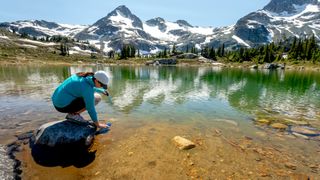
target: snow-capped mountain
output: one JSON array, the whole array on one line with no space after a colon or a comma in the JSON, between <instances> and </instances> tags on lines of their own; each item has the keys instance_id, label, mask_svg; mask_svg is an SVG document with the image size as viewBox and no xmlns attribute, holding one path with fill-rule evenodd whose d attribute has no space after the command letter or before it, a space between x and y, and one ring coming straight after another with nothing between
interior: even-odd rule
<instances>
[{"instance_id":1,"label":"snow-capped mountain","mask_svg":"<svg viewBox=\"0 0 320 180\"><path fill-rule=\"evenodd\" d=\"M194 47L199 48L206 46L212 46L216 48L224 44L228 48L236 48L241 46L250 47L275 41L294 36L299 37L311 36L313 33L319 39L318 35L320 32L320 4L318 0L271 0L263 9L253 12L242 18L234 25L218 28L193 26L184 20L178 20L175 22L170 22L160 17L148 20L144 23L125 6L120 6L93 24L88 26L79 25L77 26L66 25L43 21L19 21L11 23L0 23L0 26L19 33L26 33L32 36L42 36L63 35L78 39L82 41L88 41L99 49L105 52L112 50L119 50L125 44L133 44L143 52L156 52L161 49L172 47L174 43L178 48L183 49Z\"/></svg>"},{"instance_id":2,"label":"snow-capped mountain","mask_svg":"<svg viewBox=\"0 0 320 180\"><path fill-rule=\"evenodd\" d=\"M293 37L293 36L302 38L314 34L318 40L320 38L317 36L320 32L320 3L316 0L272 0L269 4L262 9L252 13L240 19L235 26L234 34L241 39L247 43L251 45L266 43L283 39L283 37Z\"/></svg>"},{"instance_id":3,"label":"snow-capped mountain","mask_svg":"<svg viewBox=\"0 0 320 180\"><path fill-rule=\"evenodd\" d=\"M9 29L10 31L14 31L21 34L25 33L31 36L41 37L42 36L51 36L56 35L69 36L73 36L80 32L85 28L88 26L80 25L59 24L58 23L43 21L45 20L26 20L24 21L18 21L10 23L6 22L4 23L0 23L0 27Z\"/></svg>"}]
</instances>

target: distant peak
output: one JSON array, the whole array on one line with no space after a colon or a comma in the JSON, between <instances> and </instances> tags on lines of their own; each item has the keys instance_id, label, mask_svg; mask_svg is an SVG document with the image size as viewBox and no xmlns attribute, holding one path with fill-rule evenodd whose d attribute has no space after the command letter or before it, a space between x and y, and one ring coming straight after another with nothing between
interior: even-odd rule
<instances>
[{"instance_id":1,"label":"distant peak","mask_svg":"<svg viewBox=\"0 0 320 180\"><path fill-rule=\"evenodd\" d=\"M315 5L319 3L319 1L317 0L271 0L271 2L263 8L265 10L276 13L281 13L286 11L288 13L297 13L297 11L295 7L295 5L302 5L311 4Z\"/></svg>"},{"instance_id":2,"label":"distant peak","mask_svg":"<svg viewBox=\"0 0 320 180\"><path fill-rule=\"evenodd\" d=\"M131 11L124 5L120 5L122 6L118 6L115 10L124 11Z\"/></svg>"},{"instance_id":3,"label":"distant peak","mask_svg":"<svg viewBox=\"0 0 320 180\"><path fill-rule=\"evenodd\" d=\"M165 20L164 19L160 17L156 17L156 18L151 19L145 22L149 25L154 26L159 26L164 24L165 22Z\"/></svg>"},{"instance_id":4,"label":"distant peak","mask_svg":"<svg viewBox=\"0 0 320 180\"><path fill-rule=\"evenodd\" d=\"M178 20L175 22L181 26L183 26L194 27L187 22L188 21L183 20Z\"/></svg>"},{"instance_id":5,"label":"distant peak","mask_svg":"<svg viewBox=\"0 0 320 180\"><path fill-rule=\"evenodd\" d=\"M166 21L164 19L160 17L155 17L157 18L154 18L147 21L155 21L160 23L164 23Z\"/></svg>"},{"instance_id":6,"label":"distant peak","mask_svg":"<svg viewBox=\"0 0 320 180\"><path fill-rule=\"evenodd\" d=\"M125 17L129 17L133 15L132 14L129 8L128 8L124 5L120 5L122 6L119 6L110 13L113 15L115 15L119 13L125 16Z\"/></svg>"}]
</instances>

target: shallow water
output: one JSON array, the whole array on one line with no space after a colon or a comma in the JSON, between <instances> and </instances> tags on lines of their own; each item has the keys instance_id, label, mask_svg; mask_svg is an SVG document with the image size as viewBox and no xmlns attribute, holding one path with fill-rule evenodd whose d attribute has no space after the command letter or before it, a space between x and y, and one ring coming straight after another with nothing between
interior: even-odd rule
<instances>
[{"instance_id":1,"label":"shallow water","mask_svg":"<svg viewBox=\"0 0 320 180\"><path fill-rule=\"evenodd\" d=\"M318 153L319 143L318 139L308 141L303 139L292 137L287 133L279 133L272 129L255 125L252 120L258 117L289 118L298 121L309 121L315 128L320 128L320 72L280 71L265 71L234 69L224 69L213 67L155 67L133 66L27 66L0 66L0 144L6 144L16 139L14 135L35 129L44 123L65 118L65 114L58 113L53 107L50 98L55 88L66 78L79 71L89 71L104 70L110 75L110 93L112 98L104 97L103 101L97 107L97 111L101 120L110 120L114 123L113 127L115 130L113 138L121 140L121 132L130 138L125 132L116 129L130 128L130 133L139 132L143 134L146 129L158 128L153 126L158 123L169 130L161 129L160 137L175 136L175 131L189 135L196 133L200 134L203 139L211 136L212 128L217 128L223 132L226 137L235 139L247 136L262 144L274 145L294 152L299 155L306 153L319 157ZM88 113L84 115L89 120Z\"/></svg>"},{"instance_id":2,"label":"shallow water","mask_svg":"<svg viewBox=\"0 0 320 180\"><path fill-rule=\"evenodd\" d=\"M56 112L51 104L50 97L56 87L66 78L75 72L84 71L106 70L111 77L110 86L110 92L112 99L105 97L103 102L97 108L101 119L115 118L123 120L154 120L180 122L191 122L195 120L206 121L221 119L233 120L241 124L252 123L250 120L261 114L279 115L291 118L319 121L320 111L320 73L310 72L259 71L232 69L221 69L213 67L125 67L113 66L109 67L97 66L0 66L0 128L0 142L6 142L15 132L19 132L23 129L34 129L42 123L63 118L64 115Z\"/></svg>"}]
</instances>

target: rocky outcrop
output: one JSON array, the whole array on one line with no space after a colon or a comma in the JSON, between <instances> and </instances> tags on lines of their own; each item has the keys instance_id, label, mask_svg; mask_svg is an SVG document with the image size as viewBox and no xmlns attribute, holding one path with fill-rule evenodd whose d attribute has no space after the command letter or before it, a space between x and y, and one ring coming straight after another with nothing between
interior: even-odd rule
<instances>
[{"instance_id":1,"label":"rocky outcrop","mask_svg":"<svg viewBox=\"0 0 320 180\"><path fill-rule=\"evenodd\" d=\"M298 5L311 4L317 4L318 1L316 0L280 0L282 1L276 0L272 0L268 5L263 8L265 10L276 13L281 13L285 12L289 14L298 13L297 9L294 7Z\"/></svg>"},{"instance_id":2,"label":"rocky outcrop","mask_svg":"<svg viewBox=\"0 0 320 180\"><path fill-rule=\"evenodd\" d=\"M175 59L156 59L158 60L154 60L148 61L147 60L146 65L173 65L177 64L177 60Z\"/></svg>"},{"instance_id":3,"label":"rocky outcrop","mask_svg":"<svg viewBox=\"0 0 320 180\"><path fill-rule=\"evenodd\" d=\"M180 59L194 59L200 57L196 54L192 53L186 53L182 54L175 56Z\"/></svg>"},{"instance_id":4,"label":"rocky outcrop","mask_svg":"<svg viewBox=\"0 0 320 180\"><path fill-rule=\"evenodd\" d=\"M4 146L0 145L0 179L7 180L11 180L16 179L18 176L15 177L14 173L14 169L15 161L8 156L7 153L7 148Z\"/></svg>"}]
</instances>

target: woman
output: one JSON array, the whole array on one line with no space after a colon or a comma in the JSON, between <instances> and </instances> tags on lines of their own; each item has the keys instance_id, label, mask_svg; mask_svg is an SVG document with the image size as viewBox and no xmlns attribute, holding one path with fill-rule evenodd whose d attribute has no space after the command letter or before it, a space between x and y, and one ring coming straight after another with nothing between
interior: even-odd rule
<instances>
[{"instance_id":1,"label":"woman","mask_svg":"<svg viewBox=\"0 0 320 180\"><path fill-rule=\"evenodd\" d=\"M107 85L109 80L106 72L102 71L98 71L94 73L90 72L81 72L71 76L67 79L57 88L52 96L52 101L55 108L60 112L64 113L68 113L65 119L70 119L78 121L85 121L80 114L86 110L87 110L91 118L91 119L98 128L106 128L108 125L98 122L97 114L95 108L95 107L101 100L101 96L95 92L104 93L102 94L108 95L107 89Z\"/></svg>"}]
</instances>

